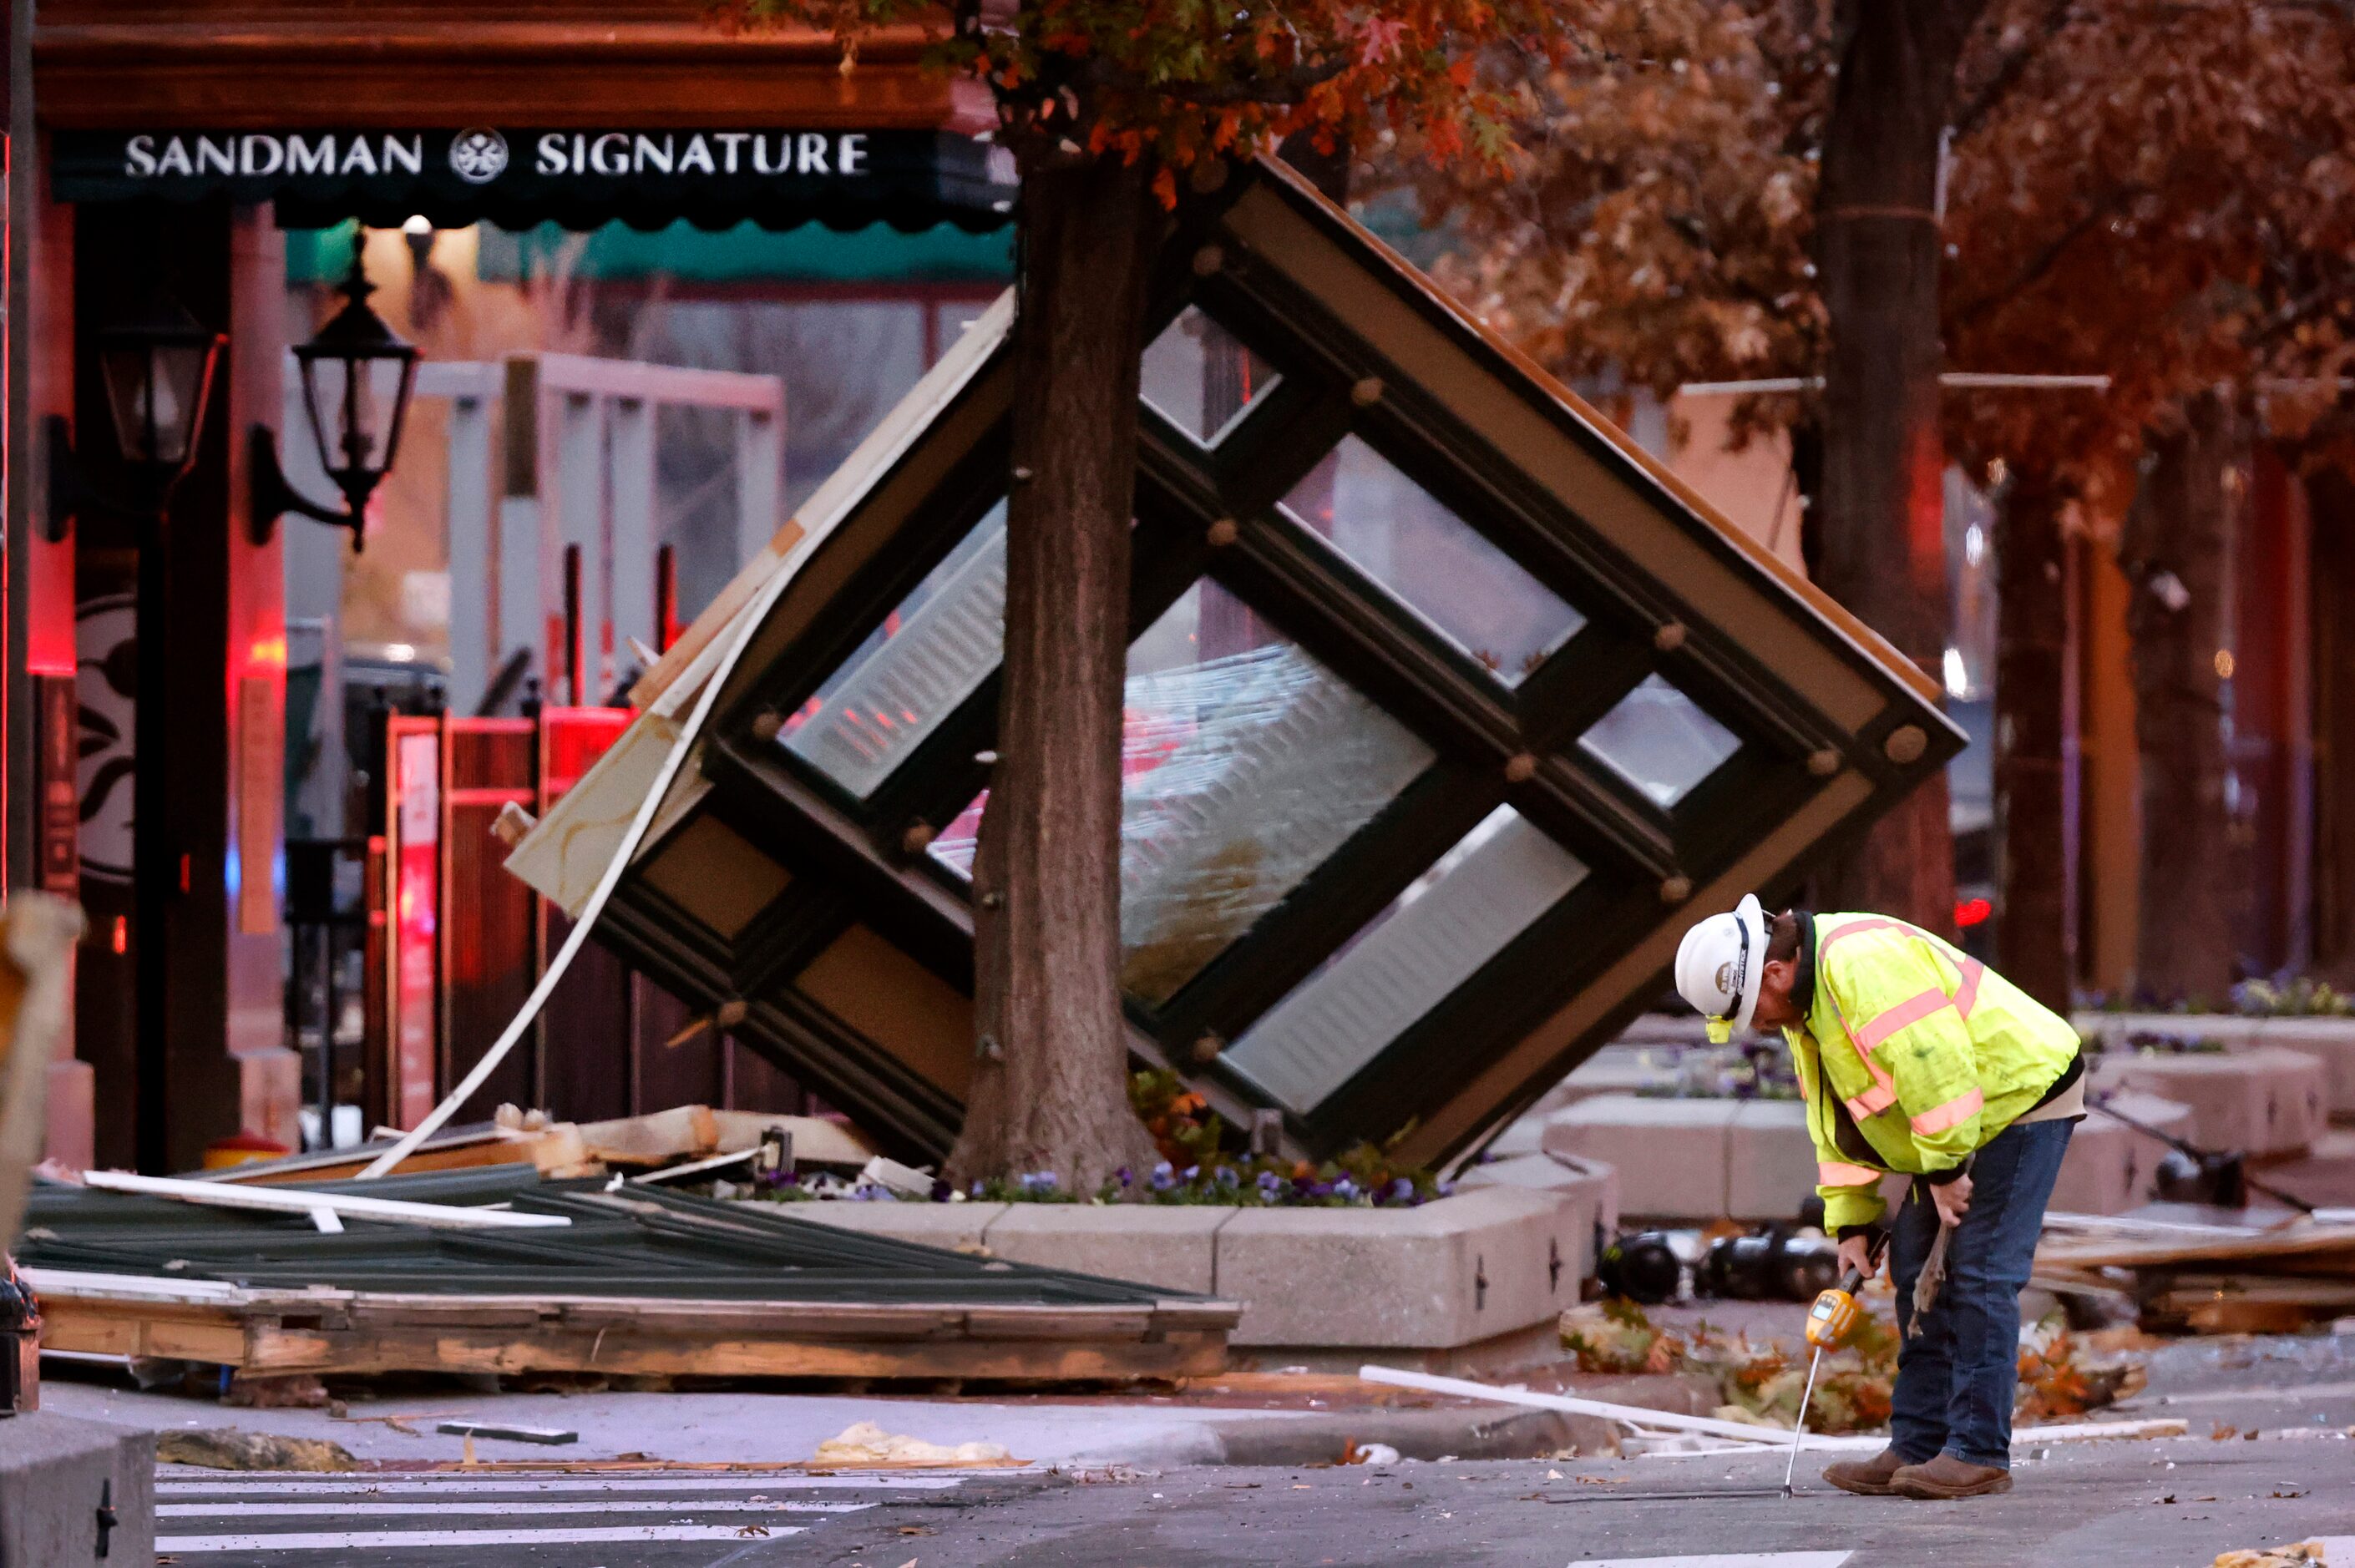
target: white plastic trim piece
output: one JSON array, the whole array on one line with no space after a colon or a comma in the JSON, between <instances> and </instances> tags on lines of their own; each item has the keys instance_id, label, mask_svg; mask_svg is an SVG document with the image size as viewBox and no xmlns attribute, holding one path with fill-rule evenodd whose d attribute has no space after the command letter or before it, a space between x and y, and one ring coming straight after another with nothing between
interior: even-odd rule
<instances>
[{"instance_id":1,"label":"white plastic trim piece","mask_svg":"<svg viewBox=\"0 0 2355 1568\"><path fill-rule=\"evenodd\" d=\"M1788 1446L1790 1433L1774 1428L1525 1390L1501 1388L1464 1380L1365 1364L1358 1374L1362 1381L1457 1396L1601 1417L1650 1428L1694 1432L1732 1440ZM1806 1439L1809 1447L1839 1440L1816 1436Z\"/></svg>"},{"instance_id":2,"label":"white plastic trim piece","mask_svg":"<svg viewBox=\"0 0 2355 1568\"><path fill-rule=\"evenodd\" d=\"M299 1214L314 1220L323 1213L338 1222L346 1218L405 1224L440 1229L547 1228L570 1226L569 1216L407 1202L328 1193L276 1186L230 1185L112 1171L90 1171L83 1180L91 1189L174 1199L204 1206Z\"/></svg>"},{"instance_id":3,"label":"white plastic trim piece","mask_svg":"<svg viewBox=\"0 0 2355 1568\"><path fill-rule=\"evenodd\" d=\"M1613 1419L1636 1426L1693 1432L1732 1440L1788 1448L1791 1434L1786 1430L1517 1389L1501 1388L1464 1380L1366 1364L1358 1374L1363 1381L1458 1396ZM2152 1419L2019 1427L2013 1432L2014 1446L2071 1441L2179 1436L2189 1432L2184 1419ZM1837 1436L1808 1435L1801 1446L1811 1448L1884 1447L1886 1439L1880 1436Z\"/></svg>"}]
</instances>

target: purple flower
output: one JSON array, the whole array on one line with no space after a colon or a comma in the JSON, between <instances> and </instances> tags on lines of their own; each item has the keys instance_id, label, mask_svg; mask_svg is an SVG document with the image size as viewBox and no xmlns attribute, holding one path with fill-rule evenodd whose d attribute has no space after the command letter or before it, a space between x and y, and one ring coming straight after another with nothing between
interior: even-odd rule
<instances>
[{"instance_id":1,"label":"purple flower","mask_svg":"<svg viewBox=\"0 0 2355 1568\"><path fill-rule=\"evenodd\" d=\"M1386 1194L1389 1202L1395 1203L1408 1203L1412 1202L1415 1194L1412 1180L1402 1176L1397 1178L1390 1184Z\"/></svg>"},{"instance_id":2,"label":"purple flower","mask_svg":"<svg viewBox=\"0 0 2355 1568\"><path fill-rule=\"evenodd\" d=\"M1115 1176L1118 1184L1125 1190L1133 1184L1134 1177L1133 1171L1129 1167L1124 1166L1116 1170Z\"/></svg>"},{"instance_id":3,"label":"purple flower","mask_svg":"<svg viewBox=\"0 0 2355 1568\"><path fill-rule=\"evenodd\" d=\"M1346 1201L1354 1199L1358 1194L1358 1190L1354 1182L1345 1176L1335 1182L1331 1190L1334 1195Z\"/></svg>"},{"instance_id":4,"label":"purple flower","mask_svg":"<svg viewBox=\"0 0 2355 1568\"><path fill-rule=\"evenodd\" d=\"M1022 1174L1018 1180L1018 1184L1023 1192L1030 1193L1043 1193L1054 1191L1057 1185L1057 1175L1051 1171L1038 1171Z\"/></svg>"},{"instance_id":5,"label":"purple flower","mask_svg":"<svg viewBox=\"0 0 2355 1568\"><path fill-rule=\"evenodd\" d=\"M1151 1185L1156 1192L1166 1192L1176 1184L1176 1177L1171 1164L1166 1160L1156 1163L1150 1177Z\"/></svg>"}]
</instances>

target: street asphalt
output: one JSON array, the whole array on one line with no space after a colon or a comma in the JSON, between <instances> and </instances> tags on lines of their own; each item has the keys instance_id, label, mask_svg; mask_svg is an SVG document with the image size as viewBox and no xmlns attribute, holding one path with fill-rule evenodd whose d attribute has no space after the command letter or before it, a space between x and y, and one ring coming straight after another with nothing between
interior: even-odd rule
<instances>
[{"instance_id":1,"label":"street asphalt","mask_svg":"<svg viewBox=\"0 0 2355 1568\"><path fill-rule=\"evenodd\" d=\"M182 1568L453 1568L457 1564L546 1568L954 1568L994 1564L1122 1568L1365 1564L1398 1568L1479 1563L1603 1568L2204 1568L2226 1550L2324 1537L2331 1562L2355 1565L2355 1336L2178 1341L2153 1354L2149 1390L2105 1416L2179 1416L2190 1425L2186 1438L2050 1445L2018 1454L2010 1495L1949 1504L1858 1499L1830 1491L1817 1478L1824 1457L1802 1466L1798 1497L1781 1498L1782 1455L1757 1449L1675 1457L1458 1461L1273 1468L1176 1463L1079 1463L954 1474L666 1473L563 1477L376 1471L319 1478L163 1469L163 1552ZM1082 1428L1109 1411L1027 1405L1033 1437L1060 1413ZM899 1403L902 1428L918 1411L990 1406ZM643 1395L649 1414L676 1395Z\"/></svg>"}]
</instances>

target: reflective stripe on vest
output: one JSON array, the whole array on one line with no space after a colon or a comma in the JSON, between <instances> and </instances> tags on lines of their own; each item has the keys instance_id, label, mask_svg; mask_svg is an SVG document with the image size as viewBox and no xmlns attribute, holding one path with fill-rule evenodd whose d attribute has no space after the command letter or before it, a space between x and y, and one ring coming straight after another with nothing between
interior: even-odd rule
<instances>
[{"instance_id":1,"label":"reflective stripe on vest","mask_svg":"<svg viewBox=\"0 0 2355 1568\"><path fill-rule=\"evenodd\" d=\"M1873 1059L1873 1050L1893 1034L1952 1004L1966 1022L1975 1005L1985 966L1973 958L1958 959L1959 983L1952 998L1936 987L1917 994L1876 1015L1860 1031L1848 1018L1836 993L1832 993L1833 1008L1875 1083L1867 1092L1844 1101L1852 1117L1861 1119L1886 1110L1897 1098L1891 1075ZM1916 930L1903 922L1883 917L1868 917L1836 927L1819 945L1819 958L1847 936L1884 929ZM1962 1104L1960 1099L1914 1118L1915 1131L1940 1131L1977 1112L1977 1104L1934 1126L1923 1126L1924 1118L1935 1118Z\"/></svg>"},{"instance_id":2,"label":"reflective stripe on vest","mask_svg":"<svg viewBox=\"0 0 2355 1568\"><path fill-rule=\"evenodd\" d=\"M1977 959L1966 957L1961 961L1961 980L1953 1000L1959 1017L1966 1021L1972 1012L1986 966Z\"/></svg>"},{"instance_id":3,"label":"reflective stripe on vest","mask_svg":"<svg viewBox=\"0 0 2355 1568\"><path fill-rule=\"evenodd\" d=\"M1976 1087L1951 1100L1912 1118L1910 1124L1915 1133L1927 1136L1948 1129L1979 1113L1984 1104L1983 1092Z\"/></svg>"},{"instance_id":4,"label":"reflective stripe on vest","mask_svg":"<svg viewBox=\"0 0 2355 1568\"><path fill-rule=\"evenodd\" d=\"M1858 1049L1868 1056L1891 1035L1953 1004L1953 1000L1941 989L1934 987L1892 1006L1867 1022L1861 1031L1851 1033Z\"/></svg>"},{"instance_id":5,"label":"reflective stripe on vest","mask_svg":"<svg viewBox=\"0 0 2355 1568\"><path fill-rule=\"evenodd\" d=\"M1824 980L1826 993L1829 995L1843 1029L1874 1082L1870 1089L1844 1102L1852 1117L1859 1121L1889 1107L1897 1098L1891 1076L1873 1059L1841 1005L1837 992ZM1874 929L1904 928L1902 922L1876 917L1848 923L1827 935L1818 949L1819 959L1838 941L1847 936Z\"/></svg>"},{"instance_id":6,"label":"reflective stripe on vest","mask_svg":"<svg viewBox=\"0 0 2355 1568\"><path fill-rule=\"evenodd\" d=\"M1839 1187L1877 1184L1884 1173L1870 1168L1833 1161L1819 1161L1817 1165L1818 1186Z\"/></svg>"}]
</instances>

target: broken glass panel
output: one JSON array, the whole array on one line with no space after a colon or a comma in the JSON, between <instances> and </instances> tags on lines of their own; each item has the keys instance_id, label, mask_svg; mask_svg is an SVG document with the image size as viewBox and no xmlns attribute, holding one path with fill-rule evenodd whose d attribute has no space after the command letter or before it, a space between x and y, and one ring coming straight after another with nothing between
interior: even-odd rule
<instances>
[{"instance_id":1,"label":"broken glass panel","mask_svg":"<svg viewBox=\"0 0 2355 1568\"><path fill-rule=\"evenodd\" d=\"M1657 673L1636 686L1581 736L1580 747L1598 758L1663 808L1672 807L1739 748L1739 739Z\"/></svg>"},{"instance_id":2,"label":"broken glass panel","mask_svg":"<svg viewBox=\"0 0 2355 1568\"><path fill-rule=\"evenodd\" d=\"M1203 447L1215 446L1280 379L1273 368L1205 313L1188 304L1145 350L1141 364L1141 394L1145 401Z\"/></svg>"},{"instance_id":3,"label":"broken glass panel","mask_svg":"<svg viewBox=\"0 0 2355 1568\"><path fill-rule=\"evenodd\" d=\"M1227 590L1206 578L1190 588L1131 646L1124 693L1122 876L1123 985L1147 1004L1160 1005L1276 905L1435 760L1433 749L1259 618ZM928 853L960 877L969 877L983 799L977 799L930 843Z\"/></svg>"},{"instance_id":4,"label":"broken glass panel","mask_svg":"<svg viewBox=\"0 0 2355 1568\"><path fill-rule=\"evenodd\" d=\"M1508 806L1500 806L1475 827L1393 901L1235 1041L1221 1060L1284 1107L1308 1114L1577 885L1588 868Z\"/></svg>"},{"instance_id":5,"label":"broken glass panel","mask_svg":"<svg viewBox=\"0 0 2355 1568\"><path fill-rule=\"evenodd\" d=\"M1583 617L1360 439L1349 434L1294 489L1282 504L1295 520L1324 537L1393 597L1508 686L1514 686L1584 625Z\"/></svg>"},{"instance_id":6,"label":"broken glass panel","mask_svg":"<svg viewBox=\"0 0 2355 1568\"><path fill-rule=\"evenodd\" d=\"M779 736L785 748L863 800L988 676L1001 660L1006 563L1006 507L1002 500L932 571L929 573L784 725Z\"/></svg>"},{"instance_id":7,"label":"broken glass panel","mask_svg":"<svg viewBox=\"0 0 2355 1568\"><path fill-rule=\"evenodd\" d=\"M1324 862L1436 759L1429 747L1208 578L1193 586L1131 646L1124 699L1122 876L1123 984L1147 1003L1162 1003Z\"/></svg>"}]
</instances>

